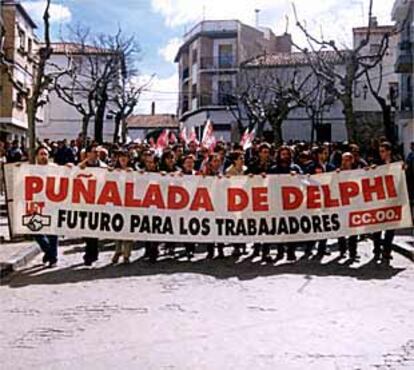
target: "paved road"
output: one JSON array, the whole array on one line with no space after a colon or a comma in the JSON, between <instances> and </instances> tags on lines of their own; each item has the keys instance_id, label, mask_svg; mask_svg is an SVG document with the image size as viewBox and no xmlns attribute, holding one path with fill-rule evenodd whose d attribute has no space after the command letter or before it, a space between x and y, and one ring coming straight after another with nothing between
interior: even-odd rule
<instances>
[{"instance_id":1,"label":"paved road","mask_svg":"<svg viewBox=\"0 0 414 370\"><path fill-rule=\"evenodd\" d=\"M39 265L40 257L30 266L12 276L0 286L0 360L2 369L258 369L414 369L414 264L397 254L392 267L380 266L370 262L370 247L363 245L361 263L349 265L346 261L338 261L335 254L320 262L304 261L266 266L250 260L199 261L193 262L166 260L153 266L143 261L117 266L110 266L111 251L104 252L95 268L86 268L79 264L81 257L80 245L61 248L62 257L58 269L44 269ZM142 252L135 251L134 259Z\"/></svg>"}]
</instances>

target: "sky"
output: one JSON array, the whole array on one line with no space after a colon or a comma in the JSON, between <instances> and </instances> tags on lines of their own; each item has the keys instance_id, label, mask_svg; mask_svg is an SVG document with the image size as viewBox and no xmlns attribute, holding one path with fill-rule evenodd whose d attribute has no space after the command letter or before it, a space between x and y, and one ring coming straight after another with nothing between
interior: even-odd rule
<instances>
[{"instance_id":1,"label":"sky","mask_svg":"<svg viewBox=\"0 0 414 370\"><path fill-rule=\"evenodd\" d=\"M156 113L176 113L178 90L178 67L173 61L184 33L202 19L237 19L249 25L255 26L255 9L260 9L259 20L260 27L270 27L277 35L287 30L300 45L306 42L295 24L291 0L75 0L52 0L51 15L53 41L63 40L69 26L79 24L87 26L97 33L114 33L120 26L125 34L136 36L142 51L138 64L140 71L139 83L151 81L147 91L141 97L136 113L149 113L152 101L156 102ZM369 0L294 0L299 20L305 21L308 29L317 36L323 34L325 39L334 39L339 44L352 46L352 27L367 25ZM391 11L394 0L374 0L373 14L378 17L380 24L391 24ZM25 0L22 4L40 27L45 4L45 0Z\"/></svg>"}]
</instances>

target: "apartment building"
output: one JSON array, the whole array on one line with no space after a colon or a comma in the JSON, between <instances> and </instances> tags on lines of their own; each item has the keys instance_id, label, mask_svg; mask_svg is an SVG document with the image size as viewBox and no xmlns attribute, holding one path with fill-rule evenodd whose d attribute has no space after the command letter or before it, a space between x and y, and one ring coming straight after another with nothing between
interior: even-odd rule
<instances>
[{"instance_id":1,"label":"apartment building","mask_svg":"<svg viewBox=\"0 0 414 370\"><path fill-rule=\"evenodd\" d=\"M234 118L227 108L232 104L231 97L234 92L237 73L239 72L241 63L260 54L291 51L291 40L290 35L276 36L269 28L255 28L244 24L236 20L225 21L207 20L199 23L184 35L184 39L175 59L179 70L179 95L178 118L188 128L195 127L197 134L201 135L201 128L209 117L213 122L217 137L226 140L230 140L237 130Z\"/></svg>"},{"instance_id":2,"label":"apartment building","mask_svg":"<svg viewBox=\"0 0 414 370\"><path fill-rule=\"evenodd\" d=\"M414 0L396 0L393 7L392 14L392 18L395 23L397 28L402 30L399 34L399 41L396 50L397 56L395 66L395 70L399 77L399 108L397 114L397 119L399 130L400 141L404 146L405 153L409 153L410 142L414 142L414 94L413 92L414 78Z\"/></svg>"},{"instance_id":3,"label":"apartment building","mask_svg":"<svg viewBox=\"0 0 414 370\"><path fill-rule=\"evenodd\" d=\"M31 89L35 71L35 64L36 52L38 43L34 32L36 28L36 24L20 3L12 0L2 0L1 5L1 11L3 22L4 39L3 48L4 53L7 60L13 63L13 78L22 88ZM4 66L0 66L0 139L17 139L24 140L28 126L27 119L26 108L23 94L13 86L5 70Z\"/></svg>"}]
</instances>

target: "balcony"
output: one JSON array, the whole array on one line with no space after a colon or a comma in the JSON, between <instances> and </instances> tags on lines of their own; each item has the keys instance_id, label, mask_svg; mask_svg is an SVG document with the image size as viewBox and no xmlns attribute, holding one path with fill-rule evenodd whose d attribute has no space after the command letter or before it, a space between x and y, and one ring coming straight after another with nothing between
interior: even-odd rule
<instances>
[{"instance_id":1,"label":"balcony","mask_svg":"<svg viewBox=\"0 0 414 370\"><path fill-rule=\"evenodd\" d=\"M220 93L218 94L204 94L199 96L198 99L199 104L198 105L199 108L204 107L223 107L230 106L236 104L236 103L235 99L233 95L228 93Z\"/></svg>"},{"instance_id":2,"label":"balcony","mask_svg":"<svg viewBox=\"0 0 414 370\"><path fill-rule=\"evenodd\" d=\"M414 52L413 43L409 41L404 41L399 43L399 50L396 63L395 68L396 73L401 73L408 74L414 72Z\"/></svg>"},{"instance_id":3,"label":"balcony","mask_svg":"<svg viewBox=\"0 0 414 370\"><path fill-rule=\"evenodd\" d=\"M399 50L404 51L412 50L413 46L413 43L411 41L407 40L400 42L398 45Z\"/></svg>"},{"instance_id":4,"label":"balcony","mask_svg":"<svg viewBox=\"0 0 414 370\"><path fill-rule=\"evenodd\" d=\"M189 111L189 102L188 100L184 100L182 103L182 114L187 113L185 112Z\"/></svg>"},{"instance_id":5,"label":"balcony","mask_svg":"<svg viewBox=\"0 0 414 370\"><path fill-rule=\"evenodd\" d=\"M182 74L182 80L185 80L189 78L189 68L187 67L183 69Z\"/></svg>"},{"instance_id":6,"label":"balcony","mask_svg":"<svg viewBox=\"0 0 414 370\"><path fill-rule=\"evenodd\" d=\"M408 96L402 100L401 103L401 111L404 112L408 112L412 113L413 111L413 97Z\"/></svg>"},{"instance_id":7,"label":"balcony","mask_svg":"<svg viewBox=\"0 0 414 370\"><path fill-rule=\"evenodd\" d=\"M232 55L225 55L227 56L213 57L203 57L201 58L200 69L203 70L222 70L237 69L238 67L236 60L236 58Z\"/></svg>"}]
</instances>

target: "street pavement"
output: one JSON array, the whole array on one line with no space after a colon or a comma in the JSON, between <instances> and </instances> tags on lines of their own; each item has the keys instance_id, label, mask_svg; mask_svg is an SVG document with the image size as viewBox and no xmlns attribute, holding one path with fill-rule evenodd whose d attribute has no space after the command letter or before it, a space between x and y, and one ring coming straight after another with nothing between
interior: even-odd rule
<instances>
[{"instance_id":1,"label":"street pavement","mask_svg":"<svg viewBox=\"0 0 414 370\"><path fill-rule=\"evenodd\" d=\"M141 259L142 250L134 250L131 265L111 265L112 246L106 246L96 266L89 268L82 266L82 244L61 247L59 266L51 269L42 267L40 255L28 265L4 279L0 287L0 360L2 369L257 369L316 369L414 369L414 263L396 252L391 266L377 265L371 261L371 245L367 242L360 245L361 259L358 263L338 259L336 252L320 261L299 260L295 263L280 262L274 265L264 265L259 261L248 259L236 260L230 257L223 260L205 261L200 254L194 262L163 257L159 263L152 265ZM406 237L402 242L412 247L413 238Z\"/></svg>"}]
</instances>

